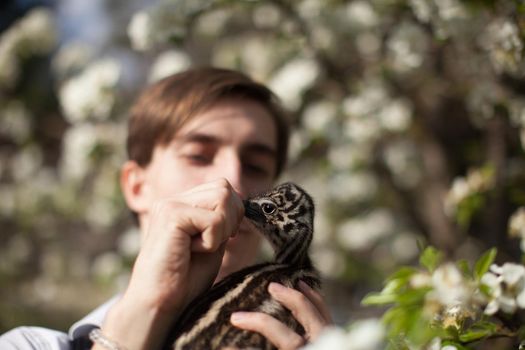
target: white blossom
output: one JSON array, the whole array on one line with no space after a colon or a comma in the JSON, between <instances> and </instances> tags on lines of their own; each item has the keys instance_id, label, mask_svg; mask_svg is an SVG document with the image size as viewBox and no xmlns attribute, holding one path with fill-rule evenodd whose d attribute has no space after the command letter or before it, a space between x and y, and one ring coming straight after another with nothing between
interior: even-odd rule
<instances>
[{"instance_id":1,"label":"white blossom","mask_svg":"<svg viewBox=\"0 0 525 350\"><path fill-rule=\"evenodd\" d=\"M417 163L418 156L416 146L407 140L401 140L399 141L394 141L384 148L382 156L386 165L392 174L395 183L404 188L411 188L418 184L422 175Z\"/></svg>"},{"instance_id":2,"label":"white blossom","mask_svg":"<svg viewBox=\"0 0 525 350\"><path fill-rule=\"evenodd\" d=\"M3 67L0 70L0 84L4 86L11 86L15 83L18 78L20 71L19 65L15 50L16 40L15 36L11 34L11 32L7 30L0 38L0 67Z\"/></svg>"},{"instance_id":3,"label":"white blossom","mask_svg":"<svg viewBox=\"0 0 525 350\"><path fill-rule=\"evenodd\" d=\"M303 114L303 124L307 130L313 133L322 133L326 131L328 126L335 118L337 108L335 104L326 100L324 100L308 105Z\"/></svg>"},{"instance_id":4,"label":"white blossom","mask_svg":"<svg viewBox=\"0 0 525 350\"><path fill-rule=\"evenodd\" d=\"M349 250L362 250L370 248L379 240L392 234L394 226L394 220L391 213L385 209L377 209L369 213L354 218L348 219L342 223L337 230L337 238L343 247Z\"/></svg>"},{"instance_id":5,"label":"white blossom","mask_svg":"<svg viewBox=\"0 0 525 350\"><path fill-rule=\"evenodd\" d=\"M77 123L85 120L91 118L103 120L108 118L115 103L116 99L116 93L115 88L118 82L120 74L120 69L119 65L115 60L109 59L104 59L94 63L86 68L82 73L69 80L64 83L59 92L59 98L66 117L70 123Z\"/></svg>"},{"instance_id":6,"label":"white blossom","mask_svg":"<svg viewBox=\"0 0 525 350\"><path fill-rule=\"evenodd\" d=\"M409 3L413 11L417 18L423 22L427 22L431 19L432 13L432 6L430 1L426 0L410 0Z\"/></svg>"},{"instance_id":7,"label":"white blossom","mask_svg":"<svg viewBox=\"0 0 525 350\"><path fill-rule=\"evenodd\" d=\"M328 188L328 192L331 198L341 201L355 202L365 200L372 197L377 193L378 187L377 181L373 174L365 171L347 171L336 174L329 181Z\"/></svg>"},{"instance_id":8,"label":"white blossom","mask_svg":"<svg viewBox=\"0 0 525 350\"><path fill-rule=\"evenodd\" d=\"M442 340L438 337L436 337L430 342L429 346L425 347L425 350L456 350L458 349L454 346L450 345L446 345L442 347Z\"/></svg>"},{"instance_id":9,"label":"white blossom","mask_svg":"<svg viewBox=\"0 0 525 350\"><path fill-rule=\"evenodd\" d=\"M315 341L302 348L306 350L329 349L356 350L379 350L383 348L384 339L386 332L380 320L376 319L364 319L355 322L350 326L349 330L345 332L342 328L336 327L330 327L325 329Z\"/></svg>"},{"instance_id":10,"label":"white blossom","mask_svg":"<svg viewBox=\"0 0 525 350\"><path fill-rule=\"evenodd\" d=\"M378 117L384 129L395 132L399 132L403 131L407 129L411 123L412 117L412 109L410 104L407 100L399 99L388 101L388 103L379 111Z\"/></svg>"},{"instance_id":11,"label":"white blossom","mask_svg":"<svg viewBox=\"0 0 525 350\"><path fill-rule=\"evenodd\" d=\"M304 350L313 350L336 349L349 349L349 346L346 332L342 329L338 327L326 327L317 339L313 342L301 348Z\"/></svg>"},{"instance_id":12,"label":"white blossom","mask_svg":"<svg viewBox=\"0 0 525 350\"><path fill-rule=\"evenodd\" d=\"M377 59L377 56L381 47L381 40L379 36L375 32L371 31L360 32L358 35L357 33L356 42L356 46L359 52L368 59Z\"/></svg>"},{"instance_id":13,"label":"white blossom","mask_svg":"<svg viewBox=\"0 0 525 350\"><path fill-rule=\"evenodd\" d=\"M371 318L357 321L351 326L347 337L348 345L348 349L353 350L376 350L383 349L383 341L386 333L383 325L380 320Z\"/></svg>"},{"instance_id":14,"label":"white blossom","mask_svg":"<svg viewBox=\"0 0 525 350\"><path fill-rule=\"evenodd\" d=\"M281 14L278 8L270 3L266 4L262 3L261 5L256 8L253 14L253 19L256 26L260 28L274 28L278 26L282 19Z\"/></svg>"},{"instance_id":15,"label":"white blossom","mask_svg":"<svg viewBox=\"0 0 525 350\"><path fill-rule=\"evenodd\" d=\"M379 22L379 18L377 14L372 6L370 2L366 1L358 0L360 1L353 1L347 6L346 10L346 14L350 23L358 27L371 27L375 26Z\"/></svg>"},{"instance_id":16,"label":"white blossom","mask_svg":"<svg viewBox=\"0 0 525 350\"><path fill-rule=\"evenodd\" d=\"M422 29L415 25L405 22L403 22L397 27L387 43L388 49L388 53L392 68L398 72L403 73L419 67L423 64L427 48L427 39Z\"/></svg>"},{"instance_id":17,"label":"white blossom","mask_svg":"<svg viewBox=\"0 0 525 350\"><path fill-rule=\"evenodd\" d=\"M388 99L388 94L382 82L381 81L373 80L360 88L359 93L354 96L348 97L343 101L343 110L345 114L351 117L363 117L368 116L378 111L385 103Z\"/></svg>"},{"instance_id":18,"label":"white blossom","mask_svg":"<svg viewBox=\"0 0 525 350\"><path fill-rule=\"evenodd\" d=\"M90 124L83 124L69 128L66 132L63 139L63 149L60 167L62 176L67 179L81 179L87 172L90 167L90 154L98 142L97 131L96 127Z\"/></svg>"},{"instance_id":19,"label":"white blossom","mask_svg":"<svg viewBox=\"0 0 525 350\"><path fill-rule=\"evenodd\" d=\"M481 44L489 53L491 61L497 72L505 71L512 72L517 72L520 68L522 64L523 46L522 40L520 39L518 27L512 22L510 20L498 18L488 25L485 31L481 37Z\"/></svg>"},{"instance_id":20,"label":"white blossom","mask_svg":"<svg viewBox=\"0 0 525 350\"><path fill-rule=\"evenodd\" d=\"M191 63L189 56L184 52L180 50L173 49L168 51L161 53L156 59L150 71L149 76L149 82L154 82L164 78L168 76L185 70L190 67Z\"/></svg>"},{"instance_id":21,"label":"white blossom","mask_svg":"<svg viewBox=\"0 0 525 350\"><path fill-rule=\"evenodd\" d=\"M125 256L132 257L136 256L138 254L140 247L140 239L141 237L139 229L134 226L127 230L119 237L118 242L118 248L119 252Z\"/></svg>"},{"instance_id":22,"label":"white blossom","mask_svg":"<svg viewBox=\"0 0 525 350\"><path fill-rule=\"evenodd\" d=\"M323 0L303 0L297 3L297 11L300 16L306 18L310 19L314 19L318 17L323 9L325 5Z\"/></svg>"},{"instance_id":23,"label":"white blossom","mask_svg":"<svg viewBox=\"0 0 525 350\"><path fill-rule=\"evenodd\" d=\"M343 254L337 251L332 248L326 247L313 247L311 253L311 257L315 264L321 275L330 278L339 278L344 271L345 265L345 259Z\"/></svg>"},{"instance_id":24,"label":"white blossom","mask_svg":"<svg viewBox=\"0 0 525 350\"><path fill-rule=\"evenodd\" d=\"M456 210L459 204L471 195L483 192L492 187L492 174L489 172L484 172L480 169L470 169L466 177L459 177L455 178L449 191L445 196L444 205L445 212L451 216Z\"/></svg>"},{"instance_id":25,"label":"white blossom","mask_svg":"<svg viewBox=\"0 0 525 350\"><path fill-rule=\"evenodd\" d=\"M150 50L159 45L164 45L171 39L183 37L186 33L188 28L187 23L188 18L192 17L196 14L204 10L212 4L212 0L179 0L177 1L161 1L155 5L147 9L139 11L132 17L128 25L127 32L133 49L140 51L145 51Z\"/></svg>"},{"instance_id":26,"label":"white blossom","mask_svg":"<svg viewBox=\"0 0 525 350\"><path fill-rule=\"evenodd\" d=\"M462 19L466 16L466 12L463 6L460 1L456 0L434 0L435 5L436 4L439 16L442 20L447 21L458 19Z\"/></svg>"},{"instance_id":27,"label":"white blossom","mask_svg":"<svg viewBox=\"0 0 525 350\"><path fill-rule=\"evenodd\" d=\"M13 177L18 182L24 182L30 180L36 173L39 169L42 164L43 160L43 156L42 151L38 146L27 146L18 151L13 159L11 164Z\"/></svg>"},{"instance_id":28,"label":"white blossom","mask_svg":"<svg viewBox=\"0 0 525 350\"><path fill-rule=\"evenodd\" d=\"M210 12L206 12L199 16L196 25L195 31L199 33L199 35L206 36L214 37L220 35L223 31L232 15L232 13L226 9L218 9Z\"/></svg>"},{"instance_id":29,"label":"white blossom","mask_svg":"<svg viewBox=\"0 0 525 350\"><path fill-rule=\"evenodd\" d=\"M16 208L16 194L13 186L4 185L0 185L0 198L3 198L0 202L0 216L8 217L12 216Z\"/></svg>"},{"instance_id":30,"label":"white blossom","mask_svg":"<svg viewBox=\"0 0 525 350\"><path fill-rule=\"evenodd\" d=\"M302 93L312 85L318 77L320 73L320 69L316 61L306 58L296 58L289 61L273 76L268 85L281 99L288 108L293 109L299 107L301 100Z\"/></svg>"},{"instance_id":31,"label":"white blossom","mask_svg":"<svg viewBox=\"0 0 525 350\"><path fill-rule=\"evenodd\" d=\"M328 159L334 170L351 170L356 167L360 165L366 164L370 150L366 144L358 144L348 143L336 144L332 143L331 147L328 152Z\"/></svg>"},{"instance_id":32,"label":"white blossom","mask_svg":"<svg viewBox=\"0 0 525 350\"><path fill-rule=\"evenodd\" d=\"M456 208L458 204L468 197L471 193L470 189L467 182L465 178L459 177L453 180L452 186L446 196L445 203L445 208L447 213L451 214Z\"/></svg>"},{"instance_id":33,"label":"white blossom","mask_svg":"<svg viewBox=\"0 0 525 350\"><path fill-rule=\"evenodd\" d=\"M333 49L337 46L338 42L338 38L331 29L325 23L313 22L311 30L311 37L312 45L319 48L327 51Z\"/></svg>"},{"instance_id":34,"label":"white blossom","mask_svg":"<svg viewBox=\"0 0 525 350\"><path fill-rule=\"evenodd\" d=\"M23 144L27 140L30 135L31 130L30 119L30 113L26 106L19 100L14 99L6 103L0 111L0 133L10 136L13 140L19 144Z\"/></svg>"},{"instance_id":35,"label":"white blossom","mask_svg":"<svg viewBox=\"0 0 525 350\"><path fill-rule=\"evenodd\" d=\"M152 48L153 44L153 28L152 21L148 12L144 11L140 11L135 13L131 19L127 29L127 32L130 39L132 48L139 51L144 51Z\"/></svg>"},{"instance_id":36,"label":"white blossom","mask_svg":"<svg viewBox=\"0 0 525 350\"><path fill-rule=\"evenodd\" d=\"M298 160L302 153L308 145L311 139L309 135L305 131L300 129L297 129L292 131L290 138L289 143L288 157L290 161L294 161Z\"/></svg>"},{"instance_id":37,"label":"white blossom","mask_svg":"<svg viewBox=\"0 0 525 350\"><path fill-rule=\"evenodd\" d=\"M105 228L110 227L112 223L114 223L121 209L116 203L115 193L118 193L119 189L116 182L114 180L117 176L114 166L109 166L105 163L101 163L98 167L92 188L92 196L89 201L85 213L86 221L96 229ZM105 233L105 230L96 230L96 232Z\"/></svg>"},{"instance_id":38,"label":"white blossom","mask_svg":"<svg viewBox=\"0 0 525 350\"><path fill-rule=\"evenodd\" d=\"M394 236L393 241L391 245L391 250L394 257L399 261L403 262L407 262L414 258L418 255L419 251L417 240L417 236L410 232L400 232Z\"/></svg>"},{"instance_id":39,"label":"white blossom","mask_svg":"<svg viewBox=\"0 0 525 350\"><path fill-rule=\"evenodd\" d=\"M447 263L438 267L432 274L432 285L434 289L426 295L428 299L436 300L441 305L447 307L455 306L466 302L471 295L470 290L465 281L461 273L453 263Z\"/></svg>"},{"instance_id":40,"label":"white blossom","mask_svg":"<svg viewBox=\"0 0 525 350\"><path fill-rule=\"evenodd\" d=\"M53 68L57 75L61 76L65 76L80 69L88 64L89 60L93 57L92 47L87 44L86 42L74 41L65 44L54 56L52 62Z\"/></svg>"},{"instance_id":41,"label":"white blossom","mask_svg":"<svg viewBox=\"0 0 525 350\"><path fill-rule=\"evenodd\" d=\"M378 138L381 134L381 126L376 118L368 117L362 117L360 118L350 118L346 120L344 127L344 134L347 138L353 142L358 143L368 143L373 141Z\"/></svg>"},{"instance_id":42,"label":"white blossom","mask_svg":"<svg viewBox=\"0 0 525 350\"><path fill-rule=\"evenodd\" d=\"M117 254L113 252L106 252L108 253L103 253L97 256L93 263L91 267L91 271L96 277L104 279L111 278L118 274L122 267L122 262L121 257Z\"/></svg>"},{"instance_id":43,"label":"white blossom","mask_svg":"<svg viewBox=\"0 0 525 350\"><path fill-rule=\"evenodd\" d=\"M481 279L481 283L490 288L490 299L485 309L485 314L491 315L495 313L499 310L511 314L515 312L518 307L524 310L525 306L525 266L512 263L506 263L501 266L495 265L490 266L490 271L483 275Z\"/></svg>"},{"instance_id":44,"label":"white blossom","mask_svg":"<svg viewBox=\"0 0 525 350\"><path fill-rule=\"evenodd\" d=\"M419 272L415 273L410 277L409 284L411 287L416 289L418 288L431 287L432 285L432 277L428 272L424 271L425 272Z\"/></svg>"},{"instance_id":45,"label":"white blossom","mask_svg":"<svg viewBox=\"0 0 525 350\"><path fill-rule=\"evenodd\" d=\"M520 247L523 252L525 252L525 207L519 207L512 215L509 220L508 229L510 236L517 237L521 239Z\"/></svg>"},{"instance_id":46,"label":"white blossom","mask_svg":"<svg viewBox=\"0 0 525 350\"><path fill-rule=\"evenodd\" d=\"M50 52L56 44L57 40L54 19L50 10L43 8L35 8L4 31L0 37L0 78L0 84L9 87L14 85L20 73L21 63L20 61L34 55L44 54Z\"/></svg>"},{"instance_id":47,"label":"white blossom","mask_svg":"<svg viewBox=\"0 0 525 350\"><path fill-rule=\"evenodd\" d=\"M35 8L8 30L15 31L18 38L18 45L17 50L21 56L26 56L36 54L47 53L53 48L57 40L56 36L55 21L51 11L46 8Z\"/></svg>"}]
</instances>

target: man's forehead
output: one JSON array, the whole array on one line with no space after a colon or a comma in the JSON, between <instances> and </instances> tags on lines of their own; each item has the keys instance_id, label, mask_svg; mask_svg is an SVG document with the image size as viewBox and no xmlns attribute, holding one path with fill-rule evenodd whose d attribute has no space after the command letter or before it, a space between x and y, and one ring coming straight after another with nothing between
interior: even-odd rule
<instances>
[{"instance_id":1,"label":"man's forehead","mask_svg":"<svg viewBox=\"0 0 525 350\"><path fill-rule=\"evenodd\" d=\"M232 141L250 145L261 146L276 152L277 142L277 126L273 117L269 113L266 108L258 103L247 101L235 101L227 100L219 103L188 120L176 133L174 137L182 142L228 142Z\"/></svg>"}]
</instances>

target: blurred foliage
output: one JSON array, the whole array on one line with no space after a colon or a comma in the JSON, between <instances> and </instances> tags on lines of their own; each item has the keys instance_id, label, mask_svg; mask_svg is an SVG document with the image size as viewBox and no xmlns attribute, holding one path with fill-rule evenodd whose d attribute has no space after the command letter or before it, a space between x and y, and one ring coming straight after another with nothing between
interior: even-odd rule
<instances>
[{"instance_id":1,"label":"blurred foliage","mask_svg":"<svg viewBox=\"0 0 525 350\"><path fill-rule=\"evenodd\" d=\"M443 253L443 259L463 260L471 265L488 248L497 247L499 261L520 260L520 240L525 236L525 215L518 209L525 204L525 157L525 67L524 54L525 20L521 1L397 0L300 0L236 1L228 0L163 0L137 11L135 5L102 2L104 13L114 25L101 44L61 39L59 10L35 9L11 24L0 36L0 235L0 274L2 303L0 309L17 308L21 317L15 320L0 316L0 332L18 324L43 324L55 315L62 320L52 325L64 329L82 314L118 289L126 278L137 247L137 234L118 189L118 167L124 159L123 145L127 107L144 84L190 66L213 65L238 69L269 85L292 113L294 128L289 169L283 177L299 182L314 195L318 209L312 255L326 279L326 295L339 323L371 313L360 306L358 301L401 264L416 264L422 245L431 244ZM45 310L26 314L25 310L40 310L34 305L46 305ZM425 254L424 266L435 264ZM422 301L424 292L412 297ZM67 305L72 312L63 317Z\"/></svg>"}]
</instances>

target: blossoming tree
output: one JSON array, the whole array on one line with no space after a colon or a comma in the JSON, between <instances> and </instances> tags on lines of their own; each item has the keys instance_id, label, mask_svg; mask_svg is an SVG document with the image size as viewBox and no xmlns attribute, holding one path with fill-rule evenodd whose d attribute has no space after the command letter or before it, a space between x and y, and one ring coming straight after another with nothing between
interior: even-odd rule
<instances>
[{"instance_id":1,"label":"blossoming tree","mask_svg":"<svg viewBox=\"0 0 525 350\"><path fill-rule=\"evenodd\" d=\"M524 6L521 1L447 0L299 0L163 0L131 14L129 7L108 7L109 17L125 20L96 52L87 44L73 41L57 44L53 36L37 37L52 32L50 12L31 12L0 34L0 73L0 198L0 237L8 243L1 247L0 275L11 281L18 274L21 291L37 296L35 300L52 301L58 281L91 278L104 283L124 274L138 244L116 187L115 173L122 156L126 104L141 85L194 65L209 64L240 69L271 86L292 113L295 130L292 137L290 167L285 177L302 183L315 196L318 210L312 256L326 279L327 296L339 325L350 323L349 332L334 328L318 345L343 339L348 349L396 348L456 349L491 346L498 340L500 348L520 344L520 312L525 305L525 271L520 262L525 246L525 158L525 117ZM23 65L35 65L29 57L43 57L49 84L47 118L36 106ZM366 303L386 305L385 327L376 321L378 308L358 306L365 294L380 289L383 278L388 280L381 292L367 296ZM71 255L71 241L86 243Z\"/></svg>"}]
</instances>

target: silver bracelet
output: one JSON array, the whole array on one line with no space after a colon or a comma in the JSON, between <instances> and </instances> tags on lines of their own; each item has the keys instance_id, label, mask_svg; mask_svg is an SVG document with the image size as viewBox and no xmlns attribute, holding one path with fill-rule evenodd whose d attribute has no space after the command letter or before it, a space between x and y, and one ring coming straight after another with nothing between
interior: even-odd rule
<instances>
[{"instance_id":1,"label":"silver bracelet","mask_svg":"<svg viewBox=\"0 0 525 350\"><path fill-rule=\"evenodd\" d=\"M108 350L125 350L125 348L120 346L115 342L109 339L104 335L100 329L101 328L95 328L89 332L89 338L92 342L97 344Z\"/></svg>"}]
</instances>

